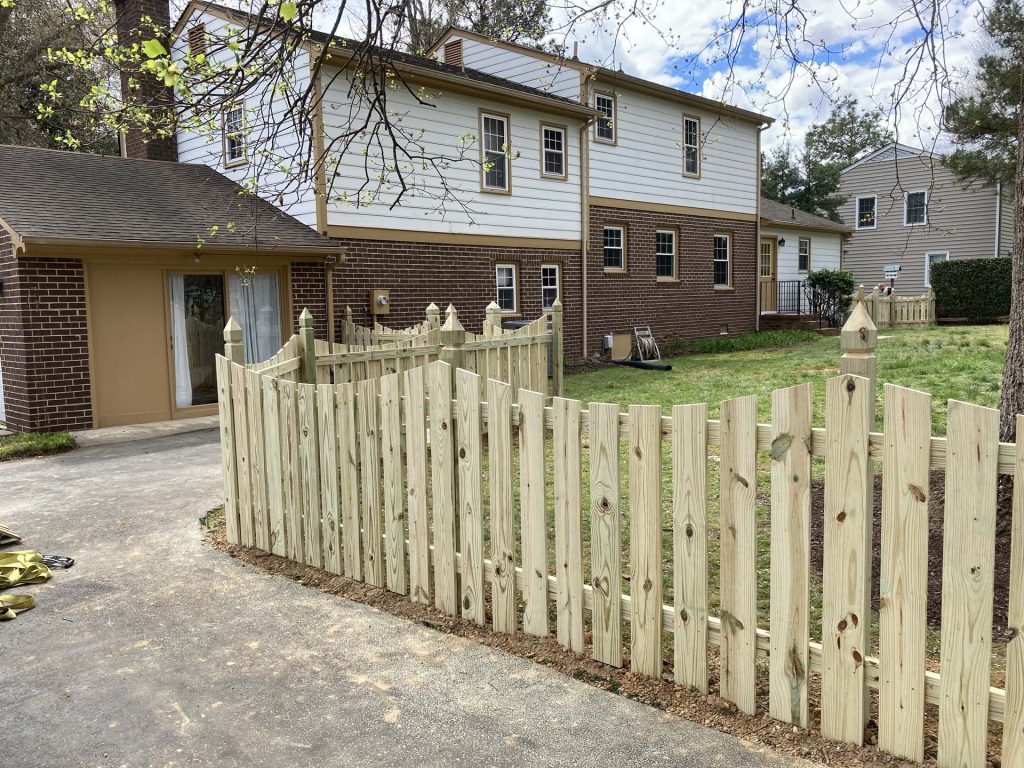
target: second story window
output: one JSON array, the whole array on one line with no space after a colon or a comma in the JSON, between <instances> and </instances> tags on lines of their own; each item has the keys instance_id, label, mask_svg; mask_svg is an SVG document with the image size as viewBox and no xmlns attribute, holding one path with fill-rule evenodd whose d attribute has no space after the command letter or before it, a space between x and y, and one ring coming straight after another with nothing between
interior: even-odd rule
<instances>
[{"instance_id":1,"label":"second story window","mask_svg":"<svg viewBox=\"0 0 1024 768\"><path fill-rule=\"evenodd\" d=\"M676 275L676 234L674 230L656 230L655 235L656 278L661 279L674 279Z\"/></svg>"},{"instance_id":2,"label":"second story window","mask_svg":"<svg viewBox=\"0 0 1024 768\"><path fill-rule=\"evenodd\" d=\"M603 228L603 265L605 270L620 271L625 271L625 229L620 226L611 226Z\"/></svg>"},{"instance_id":3,"label":"second story window","mask_svg":"<svg viewBox=\"0 0 1024 768\"><path fill-rule=\"evenodd\" d=\"M684 116L683 121L683 169L684 175L696 177L700 176L700 120L695 117Z\"/></svg>"},{"instance_id":4,"label":"second story window","mask_svg":"<svg viewBox=\"0 0 1024 768\"><path fill-rule=\"evenodd\" d=\"M600 113L595 124L595 137L597 141L608 143L616 143L616 127L615 123L616 111L616 102L613 94L597 92L595 96L595 109Z\"/></svg>"},{"instance_id":5,"label":"second story window","mask_svg":"<svg viewBox=\"0 0 1024 768\"><path fill-rule=\"evenodd\" d=\"M545 125L541 124L542 160L542 175L544 176L562 179L566 179L566 130L562 127Z\"/></svg>"},{"instance_id":6,"label":"second story window","mask_svg":"<svg viewBox=\"0 0 1024 768\"><path fill-rule=\"evenodd\" d=\"M731 286L730 251L730 236L726 234L715 234L713 240L713 283L716 288Z\"/></svg>"},{"instance_id":7,"label":"second story window","mask_svg":"<svg viewBox=\"0 0 1024 768\"><path fill-rule=\"evenodd\" d=\"M876 226L876 196L869 196L867 197L859 197L856 201L856 229L874 229Z\"/></svg>"},{"instance_id":8,"label":"second story window","mask_svg":"<svg viewBox=\"0 0 1024 768\"><path fill-rule=\"evenodd\" d=\"M508 170L508 117L487 113L481 113L482 135L483 190L487 191L510 192L510 178Z\"/></svg>"},{"instance_id":9,"label":"second story window","mask_svg":"<svg viewBox=\"0 0 1024 768\"><path fill-rule=\"evenodd\" d=\"M810 269L811 249L811 240L808 238L799 238L798 243L798 271L807 273Z\"/></svg>"},{"instance_id":10,"label":"second story window","mask_svg":"<svg viewBox=\"0 0 1024 768\"><path fill-rule=\"evenodd\" d=\"M916 191L914 192L908 192L905 197L905 225L922 225L927 223L927 191Z\"/></svg>"},{"instance_id":11,"label":"second story window","mask_svg":"<svg viewBox=\"0 0 1024 768\"><path fill-rule=\"evenodd\" d=\"M542 298L542 309L546 311L552 309L555 300L559 298L560 276L560 267L556 264L544 264L541 268Z\"/></svg>"},{"instance_id":12,"label":"second story window","mask_svg":"<svg viewBox=\"0 0 1024 768\"><path fill-rule=\"evenodd\" d=\"M223 118L223 136L224 164L228 167L243 164L246 160L246 145L244 103L235 102L226 107Z\"/></svg>"}]
</instances>

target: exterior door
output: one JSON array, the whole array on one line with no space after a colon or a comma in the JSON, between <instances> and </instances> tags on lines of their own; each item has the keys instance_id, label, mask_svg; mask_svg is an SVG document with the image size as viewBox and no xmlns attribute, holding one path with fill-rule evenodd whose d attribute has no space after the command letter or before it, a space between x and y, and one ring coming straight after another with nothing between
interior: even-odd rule
<instances>
[{"instance_id":1,"label":"exterior door","mask_svg":"<svg viewBox=\"0 0 1024 768\"><path fill-rule=\"evenodd\" d=\"M223 273L206 273L196 274L170 273L168 277L168 291L170 304L171 344L175 410L217 403L216 355L223 352L223 330L226 323L226 304L225 281Z\"/></svg>"},{"instance_id":2,"label":"exterior door","mask_svg":"<svg viewBox=\"0 0 1024 768\"><path fill-rule=\"evenodd\" d=\"M777 272L777 244L775 238L762 238L760 242L759 265L759 276L760 304L762 312L774 312L778 310L777 301L776 276Z\"/></svg>"}]
</instances>

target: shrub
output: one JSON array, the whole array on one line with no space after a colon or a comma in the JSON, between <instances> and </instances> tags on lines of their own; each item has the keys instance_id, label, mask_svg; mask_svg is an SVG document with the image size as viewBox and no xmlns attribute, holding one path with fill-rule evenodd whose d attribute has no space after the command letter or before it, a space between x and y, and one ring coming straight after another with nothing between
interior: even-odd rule
<instances>
[{"instance_id":1,"label":"shrub","mask_svg":"<svg viewBox=\"0 0 1024 768\"><path fill-rule=\"evenodd\" d=\"M805 282L812 291L813 312L827 318L834 324L850 309L855 288L855 283L852 273L840 270L822 269L812 271Z\"/></svg>"},{"instance_id":2,"label":"shrub","mask_svg":"<svg viewBox=\"0 0 1024 768\"><path fill-rule=\"evenodd\" d=\"M952 260L933 264L930 270L930 279L935 296L937 316L945 318L966 318L972 321L992 320L1006 316L1010 313L1012 259L1003 257Z\"/></svg>"}]
</instances>

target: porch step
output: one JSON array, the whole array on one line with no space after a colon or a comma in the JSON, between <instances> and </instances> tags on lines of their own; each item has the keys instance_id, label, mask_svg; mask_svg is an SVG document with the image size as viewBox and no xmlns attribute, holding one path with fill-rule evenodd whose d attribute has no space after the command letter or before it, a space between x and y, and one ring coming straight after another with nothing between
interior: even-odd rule
<instances>
[{"instance_id":1,"label":"porch step","mask_svg":"<svg viewBox=\"0 0 1024 768\"><path fill-rule=\"evenodd\" d=\"M795 329L818 330L823 324L818 316L787 314L762 314L760 318L760 330L791 330Z\"/></svg>"}]
</instances>

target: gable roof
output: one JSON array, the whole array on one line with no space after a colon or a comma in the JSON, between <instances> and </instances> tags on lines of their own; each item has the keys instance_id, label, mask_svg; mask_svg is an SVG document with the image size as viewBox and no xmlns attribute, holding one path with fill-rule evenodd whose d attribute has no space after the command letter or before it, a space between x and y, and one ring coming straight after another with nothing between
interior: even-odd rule
<instances>
[{"instance_id":1,"label":"gable roof","mask_svg":"<svg viewBox=\"0 0 1024 768\"><path fill-rule=\"evenodd\" d=\"M841 170L840 175L864 164L875 162L883 162L934 155L927 150L895 142L893 142L873 151Z\"/></svg>"},{"instance_id":2,"label":"gable roof","mask_svg":"<svg viewBox=\"0 0 1024 768\"><path fill-rule=\"evenodd\" d=\"M337 254L341 246L259 197L244 194L241 187L208 166L87 154L47 149L0 145L0 165L8 182L0 199L0 226L9 231L20 251L36 245L123 246L174 246L190 251L199 250L214 253L261 251L295 255ZM211 234L211 227L218 227L216 235Z\"/></svg>"},{"instance_id":3,"label":"gable roof","mask_svg":"<svg viewBox=\"0 0 1024 768\"><path fill-rule=\"evenodd\" d=\"M498 100L531 101L538 109L571 114L581 118L596 116L596 110L579 102L475 69L450 65L430 57L367 45L366 42L332 35L314 30L307 40L341 56L378 55L397 70L411 77L459 87L479 94L481 87ZM197 10L208 12L221 18L243 25L250 25L257 19L255 15L202 0L191 0L174 27L174 34L179 35L191 14ZM339 63L332 58L330 63L336 67ZM345 61L339 65L344 69Z\"/></svg>"},{"instance_id":4,"label":"gable roof","mask_svg":"<svg viewBox=\"0 0 1024 768\"><path fill-rule=\"evenodd\" d=\"M824 217L809 213L782 203L762 197L760 201L760 215L762 222L783 226L841 233L847 233L852 232L852 228L840 222L836 222Z\"/></svg>"},{"instance_id":5,"label":"gable roof","mask_svg":"<svg viewBox=\"0 0 1024 768\"><path fill-rule=\"evenodd\" d=\"M426 53L431 57L450 36L456 35L527 55L562 66L567 66L594 77L604 83L621 84L661 98L666 98L693 107L697 107L757 124L773 124L774 118L685 91L660 84L602 66L583 62L576 58L567 58L528 46L491 39L484 35L455 26L449 26Z\"/></svg>"}]
</instances>

